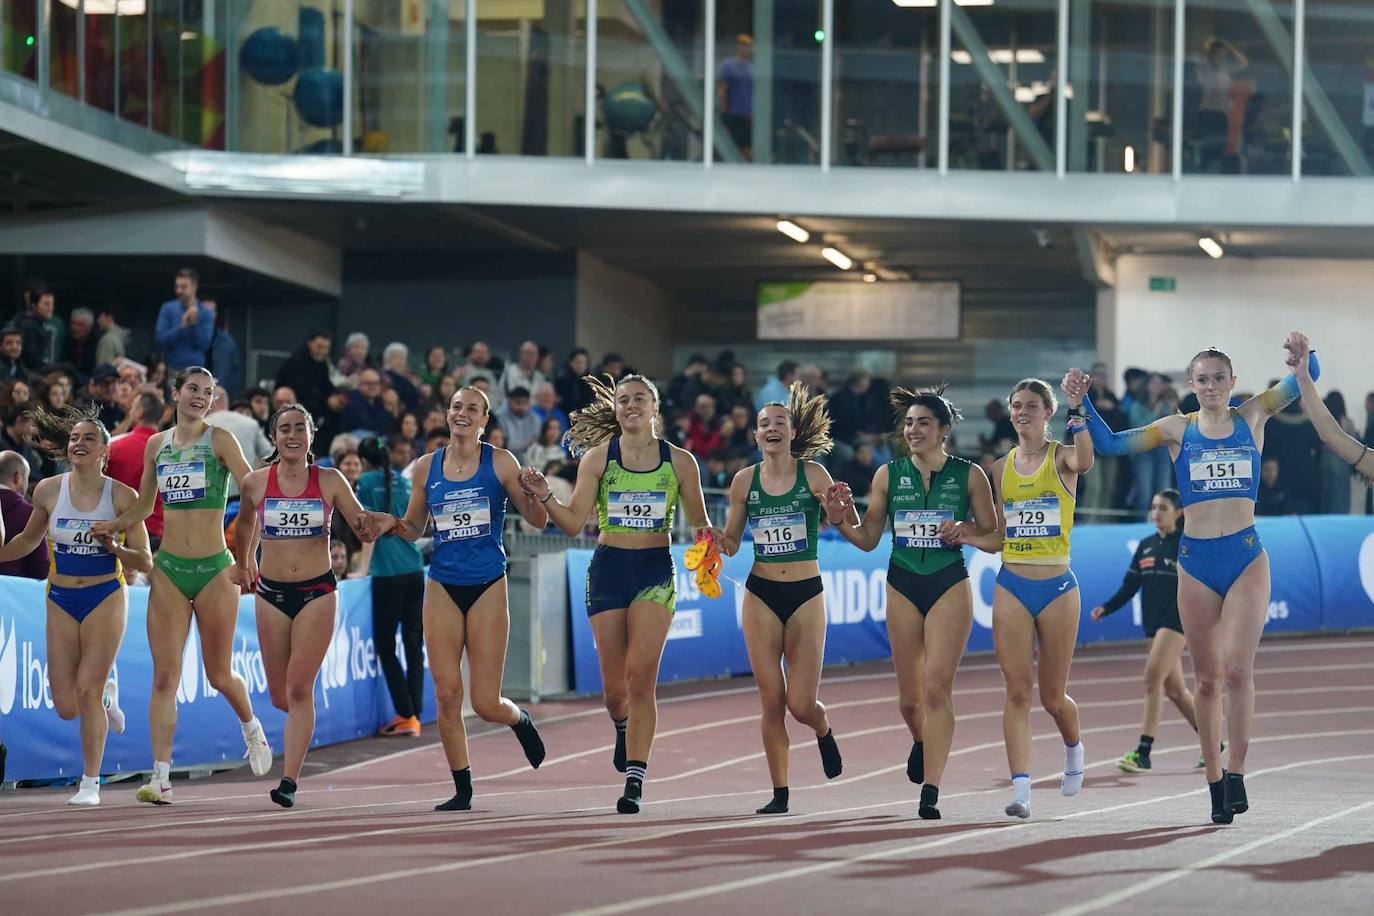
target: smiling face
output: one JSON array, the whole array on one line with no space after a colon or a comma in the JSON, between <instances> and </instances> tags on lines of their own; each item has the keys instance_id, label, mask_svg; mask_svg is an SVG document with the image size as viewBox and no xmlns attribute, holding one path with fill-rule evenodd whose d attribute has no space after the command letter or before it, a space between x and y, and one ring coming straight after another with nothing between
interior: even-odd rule
<instances>
[{"instance_id":1,"label":"smiling face","mask_svg":"<svg viewBox=\"0 0 1374 916\"><path fill-rule=\"evenodd\" d=\"M790 410L780 405L766 405L758 414L756 420L755 437L759 448L766 455L777 455L790 452L791 443L796 434L792 424Z\"/></svg>"},{"instance_id":2,"label":"smiling face","mask_svg":"<svg viewBox=\"0 0 1374 916\"><path fill-rule=\"evenodd\" d=\"M936 453L941 450L950 430L950 426L941 426L939 419L929 407L921 404L914 404L908 408L903 421L903 438L912 454L921 454Z\"/></svg>"},{"instance_id":3,"label":"smiling face","mask_svg":"<svg viewBox=\"0 0 1374 916\"><path fill-rule=\"evenodd\" d=\"M288 408L280 412L273 421L272 430L272 442L278 453L284 460L299 461L306 461L313 441L314 430L305 413L301 409Z\"/></svg>"},{"instance_id":4,"label":"smiling face","mask_svg":"<svg viewBox=\"0 0 1374 916\"><path fill-rule=\"evenodd\" d=\"M1053 415L1053 405L1040 393L1030 388L1024 388L1013 392L1009 400L1010 415L1014 427L1021 438L1043 436L1048 422Z\"/></svg>"},{"instance_id":5,"label":"smiling face","mask_svg":"<svg viewBox=\"0 0 1374 916\"><path fill-rule=\"evenodd\" d=\"M1190 367L1189 376L1189 387L1197 397L1200 405L1204 409L1219 410L1224 409L1229 403L1230 396L1236 385L1236 378L1229 363L1220 357L1204 356L1195 359Z\"/></svg>"},{"instance_id":6,"label":"smiling face","mask_svg":"<svg viewBox=\"0 0 1374 916\"><path fill-rule=\"evenodd\" d=\"M66 453L69 463L74 467L102 466L109 453L107 436L97 424L89 421L81 421L74 426L69 436Z\"/></svg>"},{"instance_id":7,"label":"smiling face","mask_svg":"<svg viewBox=\"0 0 1374 916\"><path fill-rule=\"evenodd\" d=\"M447 422L451 436L458 439L467 438L476 439L480 437L487 424L489 417L489 406L485 396L474 390L465 388L456 392L451 398L447 415Z\"/></svg>"},{"instance_id":8,"label":"smiling face","mask_svg":"<svg viewBox=\"0 0 1374 916\"><path fill-rule=\"evenodd\" d=\"M637 379L624 382L618 386L615 393L616 417L623 431L627 433L639 432L649 428L658 409L658 399L647 385Z\"/></svg>"},{"instance_id":9,"label":"smiling face","mask_svg":"<svg viewBox=\"0 0 1374 916\"><path fill-rule=\"evenodd\" d=\"M173 392L173 397L180 415L190 419L202 419L211 408L215 386L214 379L208 375L200 373L191 373L185 380L182 385Z\"/></svg>"}]
</instances>

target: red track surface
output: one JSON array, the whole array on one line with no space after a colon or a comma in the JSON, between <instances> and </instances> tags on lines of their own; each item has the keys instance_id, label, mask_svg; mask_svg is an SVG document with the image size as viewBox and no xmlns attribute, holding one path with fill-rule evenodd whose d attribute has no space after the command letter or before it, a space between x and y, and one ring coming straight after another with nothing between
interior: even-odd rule
<instances>
[{"instance_id":1,"label":"red track surface","mask_svg":"<svg viewBox=\"0 0 1374 916\"><path fill-rule=\"evenodd\" d=\"M612 813L623 780L610 767L612 728L595 700L545 704L533 710L550 753L542 769L530 772L510 732L477 724L471 745L477 793L472 812L440 815L430 808L452 791L432 729L419 741L377 739L313 753L294 811L275 809L265 795L277 776L256 781L238 773L175 784L176 806L156 809L134 803L132 783L107 786L97 810L65 808L71 788L0 795L0 914L98 912L411 913L742 913L1086 913L1125 905L1133 913L1370 914L1374 902L1374 640L1349 638L1267 642L1257 659L1258 712L1247 780L1252 809L1227 828L1211 825L1195 736L1167 704L1150 775L1122 776L1113 764L1138 735L1143 653L1119 649L1080 653L1069 685L1082 713L1089 776L1078 798L1059 797L1060 741L1047 715L1034 712L1033 819L1013 822L1000 811L1008 791L1000 728L1001 683L991 658L967 659L955 690L959 722L937 823L915 819L917 789L904 778L909 739L896 711L891 669L878 665L829 672L821 691L846 760L842 777L825 782L812 737L793 723L792 814L768 817L751 814L769 795L751 681L677 686L661 690L659 727L641 816Z\"/></svg>"}]
</instances>

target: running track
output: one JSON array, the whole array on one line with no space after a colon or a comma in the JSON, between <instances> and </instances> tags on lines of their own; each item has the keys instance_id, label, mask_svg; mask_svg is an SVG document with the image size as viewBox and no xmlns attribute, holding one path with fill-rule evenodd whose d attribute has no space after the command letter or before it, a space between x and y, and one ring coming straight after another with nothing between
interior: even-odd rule
<instances>
[{"instance_id":1,"label":"running track","mask_svg":"<svg viewBox=\"0 0 1374 916\"><path fill-rule=\"evenodd\" d=\"M433 728L421 740L374 739L314 752L294 811L277 810L265 796L280 774L256 781L242 771L175 785L177 805L159 810L134 803L132 782L106 786L98 810L65 808L70 788L0 795L0 912L15 914L232 912L275 913L580 913L730 914L855 913L1094 913L1124 907L1134 913L1369 914L1374 897L1374 641L1368 637L1266 641L1257 657L1258 714L1247 779L1253 809L1229 827L1212 826L1194 735L1167 703L1150 775L1124 776L1113 765L1138 735L1143 653L1132 647L1079 653L1069 686L1082 714L1089 773L1082 794L1071 800L1057 794L1062 748L1049 717L1034 711L1033 819L1012 822L1000 812L1008 792L1000 729L1001 678L987 656L967 659L955 688L959 723L941 797L942 822L915 819L917 788L904 779L909 739L895 709L893 676L883 664L832 670L821 686L846 763L842 777L825 782L812 737L793 723L792 814L766 818L751 813L770 796L756 725L756 699L749 680L665 687L643 814L626 818L612 813L623 780L610 768L611 728L596 700L548 703L534 709L550 755L539 772L530 771L509 731L471 724L476 794L472 812L439 815L430 808L452 791Z\"/></svg>"}]
</instances>

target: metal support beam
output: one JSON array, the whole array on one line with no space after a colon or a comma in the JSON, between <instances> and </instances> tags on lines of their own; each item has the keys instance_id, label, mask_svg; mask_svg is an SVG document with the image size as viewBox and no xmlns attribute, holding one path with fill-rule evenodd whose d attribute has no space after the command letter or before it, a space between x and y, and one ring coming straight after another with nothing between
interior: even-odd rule
<instances>
[{"instance_id":1,"label":"metal support beam","mask_svg":"<svg viewBox=\"0 0 1374 916\"><path fill-rule=\"evenodd\" d=\"M76 44L78 87L78 99L84 103L87 97L86 88L86 25L85 0L78 0L77 11L77 25Z\"/></svg>"},{"instance_id":2,"label":"metal support beam","mask_svg":"<svg viewBox=\"0 0 1374 916\"><path fill-rule=\"evenodd\" d=\"M429 0L424 40L425 60L424 70L425 76L425 152L443 152L446 144L448 120L447 103L447 83L448 17L449 5L448 0Z\"/></svg>"},{"instance_id":3,"label":"metal support beam","mask_svg":"<svg viewBox=\"0 0 1374 916\"><path fill-rule=\"evenodd\" d=\"M1293 87L1291 96L1295 100L1302 100L1304 91L1304 74L1306 69L1305 26L1305 0L1295 0L1294 13L1295 30L1294 35L1294 44L1296 65L1292 70ZM1292 107L1291 157L1292 177L1295 181L1300 179L1302 174L1303 131L1303 106L1295 103Z\"/></svg>"},{"instance_id":4,"label":"metal support beam","mask_svg":"<svg viewBox=\"0 0 1374 916\"><path fill-rule=\"evenodd\" d=\"M35 0L35 17L37 36L37 51L38 55L37 70L39 93L44 95L50 88L51 0ZM151 53L148 58L151 66Z\"/></svg>"},{"instance_id":5,"label":"metal support beam","mask_svg":"<svg viewBox=\"0 0 1374 916\"><path fill-rule=\"evenodd\" d=\"M1061 29L1068 42L1067 58L1061 60L1059 69L1062 92L1059 101L1062 110L1068 113L1067 148L1067 169L1075 172L1088 170L1087 158L1089 147L1087 113L1090 102L1089 90L1091 62L1091 0L1063 0L1061 9L1069 14L1069 24L1061 23ZM1065 100L1064 96L1070 91L1072 86L1072 98Z\"/></svg>"},{"instance_id":6,"label":"metal support beam","mask_svg":"<svg viewBox=\"0 0 1374 916\"><path fill-rule=\"evenodd\" d=\"M1325 132L1333 147L1353 176L1370 177L1374 172L1355 140L1336 112L1324 89L1299 57L1295 60L1293 39L1269 0L1246 0L1247 5L1282 65L1291 72L1301 72L1301 78L1294 78L1294 92L1301 91L1304 95L1292 98L1296 117L1300 117L1303 101L1309 106L1314 120ZM1299 156L1299 151L1295 148L1292 155Z\"/></svg>"},{"instance_id":7,"label":"metal support beam","mask_svg":"<svg viewBox=\"0 0 1374 916\"><path fill-rule=\"evenodd\" d=\"M772 161L773 133L773 98L775 74L774 39L775 24L774 15L775 0L754 0L753 6L754 50L754 66L751 157L753 162L766 164Z\"/></svg>"},{"instance_id":8,"label":"metal support beam","mask_svg":"<svg viewBox=\"0 0 1374 916\"><path fill-rule=\"evenodd\" d=\"M1025 145L1026 151L1038 170L1052 172L1056 167L1054 153L1046 143L1021 105L1016 102L1013 94L1007 85L1006 77L997 65L991 61L987 48L966 12L957 5L947 4L952 29L970 55L973 67L1008 121L1018 140Z\"/></svg>"},{"instance_id":9,"label":"metal support beam","mask_svg":"<svg viewBox=\"0 0 1374 916\"><path fill-rule=\"evenodd\" d=\"M598 0L586 0L586 64L584 110L584 153L586 164L591 165L595 160L596 122L596 88L598 17Z\"/></svg>"},{"instance_id":10,"label":"metal support beam","mask_svg":"<svg viewBox=\"0 0 1374 916\"><path fill-rule=\"evenodd\" d=\"M343 98L342 125L342 155L352 156L354 131L353 117L355 108L354 101L354 57L353 53L354 31L355 0L345 0L343 17L342 64ZM237 56L230 54L225 57Z\"/></svg>"},{"instance_id":11,"label":"metal support beam","mask_svg":"<svg viewBox=\"0 0 1374 916\"><path fill-rule=\"evenodd\" d=\"M938 71L939 76L938 117L939 142L937 158L937 166L939 175L947 175L949 168L949 117L951 56L951 31L950 10L953 4L950 0L940 0Z\"/></svg>"},{"instance_id":12,"label":"metal support beam","mask_svg":"<svg viewBox=\"0 0 1374 916\"><path fill-rule=\"evenodd\" d=\"M714 8L708 9L709 29L706 38L708 49L707 69L704 78L705 92L698 95L693 68L683 57L652 10L641 0L622 0L625 8L632 16L664 68L664 76L673 83L683 102L702 123L713 122L711 140L724 161L743 162L743 156L733 139L721 124L718 131L714 122L718 117L712 93L714 86Z\"/></svg>"},{"instance_id":13,"label":"metal support beam","mask_svg":"<svg viewBox=\"0 0 1374 916\"><path fill-rule=\"evenodd\" d=\"M716 118L716 0L704 0L704 49L702 112L705 114L701 119L704 168L712 168L714 159L714 138Z\"/></svg>"},{"instance_id":14,"label":"metal support beam","mask_svg":"<svg viewBox=\"0 0 1374 916\"><path fill-rule=\"evenodd\" d=\"M1176 182L1182 175L1183 127L1183 82L1185 43L1185 0L1175 0L1174 11L1174 38L1173 61L1171 136L1171 173Z\"/></svg>"},{"instance_id":15,"label":"metal support beam","mask_svg":"<svg viewBox=\"0 0 1374 916\"><path fill-rule=\"evenodd\" d=\"M477 17L476 0L465 0L464 20L465 30L465 52L464 145L464 155L469 159L474 159L476 152L476 123L477 63L478 59L477 44Z\"/></svg>"},{"instance_id":16,"label":"metal support beam","mask_svg":"<svg viewBox=\"0 0 1374 916\"><path fill-rule=\"evenodd\" d=\"M833 35L834 17L834 0L823 0L822 23L823 36L821 66L820 155L820 165L822 172L828 172L831 164L833 140L833 69L834 47Z\"/></svg>"},{"instance_id":17,"label":"metal support beam","mask_svg":"<svg viewBox=\"0 0 1374 916\"><path fill-rule=\"evenodd\" d=\"M1056 92L1055 151L1056 174L1063 178L1067 169L1066 145L1070 113L1067 106L1067 87L1077 79L1078 68L1071 65L1069 38L1070 14L1070 0L1058 0L1056 68L1059 74L1052 91Z\"/></svg>"}]
</instances>

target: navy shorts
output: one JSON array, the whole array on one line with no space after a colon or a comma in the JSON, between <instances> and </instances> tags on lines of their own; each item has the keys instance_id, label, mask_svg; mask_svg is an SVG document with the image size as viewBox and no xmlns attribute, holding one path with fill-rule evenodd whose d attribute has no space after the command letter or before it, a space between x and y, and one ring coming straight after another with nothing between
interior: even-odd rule
<instances>
[{"instance_id":1,"label":"navy shorts","mask_svg":"<svg viewBox=\"0 0 1374 916\"><path fill-rule=\"evenodd\" d=\"M672 613L675 607L675 572L670 549L666 546L641 549L628 549L598 544L590 564L587 583L586 600L588 617L609 610L628 608L634 601L647 601L658 604Z\"/></svg>"}]
</instances>

